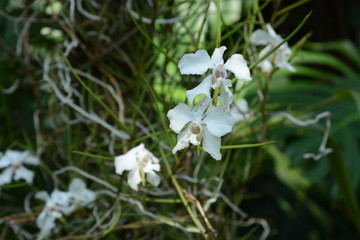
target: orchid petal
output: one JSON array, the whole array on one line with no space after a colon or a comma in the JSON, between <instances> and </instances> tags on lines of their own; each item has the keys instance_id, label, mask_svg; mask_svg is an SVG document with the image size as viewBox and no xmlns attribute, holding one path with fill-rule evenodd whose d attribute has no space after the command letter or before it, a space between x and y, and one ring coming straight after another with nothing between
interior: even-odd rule
<instances>
[{"instance_id":1,"label":"orchid petal","mask_svg":"<svg viewBox=\"0 0 360 240\"><path fill-rule=\"evenodd\" d=\"M76 178L74 178L70 184L69 187L69 192L70 194L74 199L77 204L81 206L85 206L94 201L96 197L96 194L92 191L86 188L86 184L85 183L82 179Z\"/></svg>"},{"instance_id":2,"label":"orchid petal","mask_svg":"<svg viewBox=\"0 0 360 240\"><path fill-rule=\"evenodd\" d=\"M26 151L26 156L23 161L23 163L24 163L32 165L39 165L39 160L36 156L32 155L29 151Z\"/></svg>"},{"instance_id":3,"label":"orchid petal","mask_svg":"<svg viewBox=\"0 0 360 240\"><path fill-rule=\"evenodd\" d=\"M0 168L5 168L11 166L13 164L10 158L5 156L7 155L6 154L1 157L0 158Z\"/></svg>"},{"instance_id":4,"label":"orchid petal","mask_svg":"<svg viewBox=\"0 0 360 240\"><path fill-rule=\"evenodd\" d=\"M219 47L221 48L215 48L215 49L211 57L211 61L212 67L210 68L215 68L219 65L223 65L224 64L223 55L225 51L227 48L224 46Z\"/></svg>"},{"instance_id":5,"label":"orchid petal","mask_svg":"<svg viewBox=\"0 0 360 240\"><path fill-rule=\"evenodd\" d=\"M232 85L232 83L230 79L226 79L218 78L216 82L211 86L214 90L215 89L218 87L222 87L226 90L224 91L229 91L229 87L233 86Z\"/></svg>"},{"instance_id":6,"label":"orchid petal","mask_svg":"<svg viewBox=\"0 0 360 240\"><path fill-rule=\"evenodd\" d=\"M194 145L195 146L199 145L200 144L202 139L202 135L201 132L198 134L191 134L189 139L190 143Z\"/></svg>"},{"instance_id":7,"label":"orchid petal","mask_svg":"<svg viewBox=\"0 0 360 240\"><path fill-rule=\"evenodd\" d=\"M41 200L46 202L46 200L47 202L50 198L49 194L45 191L39 191L41 192L37 192L34 197L37 199Z\"/></svg>"},{"instance_id":8,"label":"orchid petal","mask_svg":"<svg viewBox=\"0 0 360 240\"><path fill-rule=\"evenodd\" d=\"M178 140L176 146L173 148L172 153L174 154L178 151L183 149L189 146L189 143L191 134L188 129L186 129L184 130L178 134L177 138Z\"/></svg>"},{"instance_id":9,"label":"orchid petal","mask_svg":"<svg viewBox=\"0 0 360 240\"><path fill-rule=\"evenodd\" d=\"M235 122L231 115L225 112L225 109L221 106L217 106L210 109L207 114L203 121L206 125L207 128L211 134L217 137L221 137L231 131L233 126Z\"/></svg>"},{"instance_id":10,"label":"orchid petal","mask_svg":"<svg viewBox=\"0 0 360 240\"><path fill-rule=\"evenodd\" d=\"M160 162L158 158L154 156L151 152L148 153L151 155L151 159L152 163L154 163L155 164Z\"/></svg>"},{"instance_id":11,"label":"orchid petal","mask_svg":"<svg viewBox=\"0 0 360 240\"><path fill-rule=\"evenodd\" d=\"M254 45L267 45L273 42L274 39L270 36L270 34L260 29L256 29L252 34L250 38L250 42Z\"/></svg>"},{"instance_id":12,"label":"orchid petal","mask_svg":"<svg viewBox=\"0 0 360 240\"><path fill-rule=\"evenodd\" d=\"M199 85L192 89L187 91L186 92L187 99L190 104L192 104L195 97L201 94L203 94L210 98L210 92L212 81L212 75L206 77Z\"/></svg>"},{"instance_id":13,"label":"orchid petal","mask_svg":"<svg viewBox=\"0 0 360 240\"><path fill-rule=\"evenodd\" d=\"M203 134L203 140L202 144L204 151L208 152L214 159L219 160L221 159L220 147L221 145L221 138L219 137L214 136L210 133L206 127L204 127Z\"/></svg>"},{"instance_id":14,"label":"orchid petal","mask_svg":"<svg viewBox=\"0 0 360 240\"><path fill-rule=\"evenodd\" d=\"M41 240L49 236L51 232L51 230L55 228L56 226L55 222L57 218L60 218L62 214L55 211L54 211L50 214L48 209L44 209L39 215L36 220L36 224L40 229L40 231L37 237L38 240ZM54 214L57 213L59 214Z\"/></svg>"},{"instance_id":15,"label":"orchid petal","mask_svg":"<svg viewBox=\"0 0 360 240\"><path fill-rule=\"evenodd\" d=\"M70 194L67 192L61 191L56 189L51 193L50 198L58 207L68 207L70 203Z\"/></svg>"},{"instance_id":16,"label":"orchid petal","mask_svg":"<svg viewBox=\"0 0 360 240\"><path fill-rule=\"evenodd\" d=\"M83 180L82 180L78 178L74 178L70 184L69 185L69 192L75 193L83 191L85 188L86 190L86 185Z\"/></svg>"},{"instance_id":17,"label":"orchid petal","mask_svg":"<svg viewBox=\"0 0 360 240\"><path fill-rule=\"evenodd\" d=\"M212 98L208 97L203 98L198 104L196 104L192 110L194 117L193 121L200 121L203 116L203 114L207 108L208 108L212 101Z\"/></svg>"},{"instance_id":18,"label":"orchid petal","mask_svg":"<svg viewBox=\"0 0 360 240\"><path fill-rule=\"evenodd\" d=\"M151 172L155 170L156 171L160 171L160 164L156 163L153 163L151 159L151 162L148 162L143 169L144 172L146 173Z\"/></svg>"},{"instance_id":19,"label":"orchid petal","mask_svg":"<svg viewBox=\"0 0 360 240\"><path fill-rule=\"evenodd\" d=\"M167 116L170 121L170 126L169 126L175 133L179 133L187 123L195 119L190 109L186 104L182 103L180 103L173 109L169 111L168 110Z\"/></svg>"},{"instance_id":20,"label":"orchid petal","mask_svg":"<svg viewBox=\"0 0 360 240\"><path fill-rule=\"evenodd\" d=\"M273 67L270 61L266 59L262 61L258 64L259 69L260 68L262 72L266 73L270 73L272 71Z\"/></svg>"},{"instance_id":21,"label":"orchid petal","mask_svg":"<svg viewBox=\"0 0 360 240\"><path fill-rule=\"evenodd\" d=\"M144 148L144 144L141 144L136 147L133 148L126 153L122 155L115 157L115 172L120 175L122 175L123 171L127 170L129 171L138 165L137 164L136 155L138 151L142 151Z\"/></svg>"},{"instance_id":22,"label":"orchid petal","mask_svg":"<svg viewBox=\"0 0 360 240\"><path fill-rule=\"evenodd\" d=\"M149 183L156 187L157 186L158 186L160 182L160 178L155 172L151 171L152 172L148 172L146 175L146 178Z\"/></svg>"},{"instance_id":23,"label":"orchid petal","mask_svg":"<svg viewBox=\"0 0 360 240\"><path fill-rule=\"evenodd\" d=\"M138 168L135 168L131 170L128 175L127 181L129 185L133 190L138 191L138 184L141 183L141 178L140 173Z\"/></svg>"},{"instance_id":24,"label":"orchid petal","mask_svg":"<svg viewBox=\"0 0 360 240\"><path fill-rule=\"evenodd\" d=\"M286 56L290 54L291 54L291 50L287 47L286 49L286 47L279 52L277 50L276 54L275 63L277 67L282 68L284 68L292 72L294 72L296 71L294 67L286 60Z\"/></svg>"},{"instance_id":25,"label":"orchid petal","mask_svg":"<svg viewBox=\"0 0 360 240\"><path fill-rule=\"evenodd\" d=\"M241 80L248 81L252 80L250 76L250 72L244 59L242 55L240 54L235 54L230 57L224 65L224 66L226 69L234 73L236 78L240 79Z\"/></svg>"},{"instance_id":26,"label":"orchid petal","mask_svg":"<svg viewBox=\"0 0 360 240\"><path fill-rule=\"evenodd\" d=\"M14 176L14 180L18 180L22 179L26 181L27 183L32 184L34 176L34 172L28 169L23 166L19 166L15 171Z\"/></svg>"},{"instance_id":27,"label":"orchid petal","mask_svg":"<svg viewBox=\"0 0 360 240\"><path fill-rule=\"evenodd\" d=\"M225 108L225 112L229 112L230 110L230 106L233 101L234 96L233 95L228 88L224 88L224 89L223 93L222 91L219 97L220 101Z\"/></svg>"},{"instance_id":28,"label":"orchid petal","mask_svg":"<svg viewBox=\"0 0 360 240\"><path fill-rule=\"evenodd\" d=\"M202 74L206 72L209 68L210 65L211 67L211 61L210 57L206 51L204 50L198 50L194 53L186 54L180 59L178 66L180 70L181 74Z\"/></svg>"},{"instance_id":29,"label":"orchid petal","mask_svg":"<svg viewBox=\"0 0 360 240\"><path fill-rule=\"evenodd\" d=\"M282 40L282 39L275 31L271 25L272 24L267 23L266 26L267 31L272 38L278 40Z\"/></svg>"},{"instance_id":30,"label":"orchid petal","mask_svg":"<svg viewBox=\"0 0 360 240\"><path fill-rule=\"evenodd\" d=\"M4 169L0 175L0 185L2 185L6 184L11 183L13 172L13 168L11 167Z\"/></svg>"}]
</instances>

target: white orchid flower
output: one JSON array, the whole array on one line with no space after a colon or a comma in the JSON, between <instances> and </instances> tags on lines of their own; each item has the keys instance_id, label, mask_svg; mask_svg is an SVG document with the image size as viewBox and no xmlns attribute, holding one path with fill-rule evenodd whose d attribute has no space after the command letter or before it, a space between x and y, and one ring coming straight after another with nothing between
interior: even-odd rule
<instances>
[{"instance_id":1,"label":"white orchid flower","mask_svg":"<svg viewBox=\"0 0 360 240\"><path fill-rule=\"evenodd\" d=\"M259 52L259 58L263 56L273 48L277 46L283 40L280 35L276 34L276 33L270 24L266 24L267 31L262 31L264 30L258 29L253 32L250 38L250 42L255 45L266 45L266 47ZM290 71L295 72L295 68L287 62L287 56L291 55L291 51L287 43L284 43L272 54L257 65L262 69L263 72L271 72L273 67L272 68L271 60L274 60L275 65L280 68L284 68Z\"/></svg>"},{"instance_id":2,"label":"white orchid flower","mask_svg":"<svg viewBox=\"0 0 360 240\"><path fill-rule=\"evenodd\" d=\"M237 122L241 122L246 121L250 119L251 115L248 105L247 101L245 99L241 99L232 105L234 106L231 108L230 113L235 120Z\"/></svg>"},{"instance_id":3,"label":"white orchid flower","mask_svg":"<svg viewBox=\"0 0 360 240\"><path fill-rule=\"evenodd\" d=\"M70 214L80 206L86 206L93 202L96 198L96 194L92 191L86 188L85 184L82 180L78 178L74 178L72 182L70 183L68 192L61 191L56 189L49 195L46 191L41 191L35 194L35 198L42 200L46 202L45 206L42 211L36 219L36 223L40 230L38 235L38 239L43 239L50 235L52 230L56 227L55 220L63 216L63 214L68 215Z\"/></svg>"},{"instance_id":4,"label":"white orchid flower","mask_svg":"<svg viewBox=\"0 0 360 240\"><path fill-rule=\"evenodd\" d=\"M219 70L219 68L224 68L226 74L226 70L234 73L237 79L248 81L252 80L250 76L250 72L244 59L241 54L235 54L230 57L224 65L223 55L227 47L223 46L215 49L213 54L211 58L205 50L198 50L194 53L184 55L179 62L178 66L180 70L181 74L196 74L200 75L204 73L209 69L213 69L213 71Z\"/></svg>"},{"instance_id":5,"label":"white orchid flower","mask_svg":"<svg viewBox=\"0 0 360 240\"><path fill-rule=\"evenodd\" d=\"M70 203L70 196L68 192L58 191L60 190L54 190L49 197L49 195L47 192L43 191L38 192L35 196L35 198L42 200L46 202L45 206L41 212L38 216L36 220L36 224L40 230L38 236L38 240L44 239L50 235L52 230L56 227L55 221L59 218L64 214L68 215L73 211L74 207Z\"/></svg>"},{"instance_id":6,"label":"white orchid flower","mask_svg":"<svg viewBox=\"0 0 360 240\"><path fill-rule=\"evenodd\" d=\"M11 183L12 179L17 180L24 179L27 183L32 184L34 176L34 172L24 167L24 164L35 165L39 165L39 159L28 151L22 151L7 150L4 154L0 156L0 168L5 168L0 175L0 185Z\"/></svg>"},{"instance_id":7,"label":"white orchid flower","mask_svg":"<svg viewBox=\"0 0 360 240\"><path fill-rule=\"evenodd\" d=\"M222 86L226 91L232 95L228 88L231 84L231 80L226 79L227 75L227 71L233 72L237 78L241 80L248 81L252 80L250 76L250 72L244 59L241 54L235 54L230 57L224 65L223 55L227 47L223 46L215 49L213 54L211 58L205 50L199 50L194 53L184 55L179 62L178 66L180 70L181 74L203 74L209 69L213 69L213 74L205 78L198 86L191 90L187 91L186 96L187 94L188 101L192 104L193 100L196 96L200 94L204 94L210 98L210 91L211 87L214 89Z\"/></svg>"},{"instance_id":8,"label":"white orchid flower","mask_svg":"<svg viewBox=\"0 0 360 240\"><path fill-rule=\"evenodd\" d=\"M185 104L181 103L167 113L167 116L170 121L170 127L174 132L178 134L178 141L172 152L174 153L189 146L189 144L198 145L202 142L203 149L211 155L214 159L219 160L221 159L220 147L221 145L221 137L230 132L232 129L234 123L234 119L229 114L225 112L225 108L221 106L217 106L209 107L211 102L211 98L206 98L192 109L191 109ZM187 123L188 124L187 128L183 129Z\"/></svg>"},{"instance_id":9,"label":"white orchid flower","mask_svg":"<svg viewBox=\"0 0 360 240\"><path fill-rule=\"evenodd\" d=\"M82 180L78 178L74 178L70 184L69 186L69 190L68 192L70 196L72 204L76 205L75 206L75 207L80 206L86 206L96 200L96 195L93 191L86 188L86 185L83 180Z\"/></svg>"},{"instance_id":10,"label":"white orchid flower","mask_svg":"<svg viewBox=\"0 0 360 240\"><path fill-rule=\"evenodd\" d=\"M133 148L126 153L115 158L115 169L117 174L122 175L124 170L130 171L128 175L127 181L131 188L138 192L138 185L142 180L141 174L146 174L146 180L154 186L158 186L160 182L160 177L154 171L160 171L160 167L159 160L149 151L145 147L143 143Z\"/></svg>"}]
</instances>

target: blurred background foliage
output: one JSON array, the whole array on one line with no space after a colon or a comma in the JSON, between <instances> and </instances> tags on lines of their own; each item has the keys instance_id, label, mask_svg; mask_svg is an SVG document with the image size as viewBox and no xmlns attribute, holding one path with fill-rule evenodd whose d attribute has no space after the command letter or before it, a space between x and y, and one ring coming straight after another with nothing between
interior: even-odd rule
<instances>
[{"instance_id":1,"label":"blurred background foliage","mask_svg":"<svg viewBox=\"0 0 360 240\"><path fill-rule=\"evenodd\" d=\"M216 31L216 2L171 0L159 1L81 1L83 10L71 12L71 1L1 0L0 8L0 149L29 149L41 155L42 168L38 170L33 187L22 184L0 189L0 217L23 212L23 203L27 192L52 189L51 172L68 165L73 165L104 179L123 190L124 186L114 176L113 162L84 156L72 152L77 151L106 156L115 156L138 144L140 138L159 156L158 146L165 140L173 147L176 136L168 134L166 112L180 102L185 101L185 91L197 85L200 79L192 76L181 76L176 65L183 54L201 49L211 51L215 47ZM248 39L250 33L264 23L271 22L277 32L286 38L311 10L311 17L289 43L293 51L291 62L298 70L294 73L277 69L271 77L271 83L268 87L266 107L262 109L257 89L265 89L265 76L255 69L252 75L259 80L246 85L237 82L234 94L237 99L245 97L255 117L247 123L240 123L234 132L223 139L223 144L230 145L275 140L276 144L269 147L223 150L223 161L217 162L203 153L190 163L184 155L179 154L179 161L172 166L174 173L183 174L197 167L198 179L206 179L205 185L179 180L184 189L214 189L222 184L210 180L218 176L223 183L221 190L223 196L250 216L267 220L272 231L267 239L359 239L360 217L358 204L360 176L360 20L358 1L290 0L257 1L247 0L241 1L221 0L222 32L222 44L228 47L225 58L236 52L244 54L246 60L252 54ZM85 82L85 86L68 71L72 87L84 97L73 100L91 112L95 112L105 121L130 134L130 140L113 141L108 132L99 125L84 120L76 110L59 101L52 88L44 79L44 62L49 59L51 67L48 73L59 84L64 77L59 69L65 66L64 55ZM224 201L219 200L210 207L209 219L218 231L218 239L259 239L263 231L260 225L244 227L238 213ZM110 232L104 239L117 239L120 235L126 239L197 239L201 238L164 225L140 223L135 226ZM303 120L309 119L325 111L331 112L331 128L329 144L334 152L317 161L303 158L303 154L318 151L324 131L325 121L306 127L298 126L272 113L286 111ZM157 210L162 215L183 216L187 213L180 207L147 203L146 208ZM143 218L125 206L122 207L123 225ZM89 75L111 86L123 102L119 106L108 89L91 80ZM5 224L0 224L1 238L15 239L16 234ZM66 226L58 236L83 234L66 225L66 219L62 224ZM20 226L30 231L37 232L33 220L29 219ZM260 111L266 112L266 136L261 138L262 121ZM164 186L172 185L164 170ZM63 187L73 175L63 176ZM174 20L172 24L161 24L161 19ZM119 125L110 112L119 113ZM198 199L203 204L208 196L199 195ZM76 42L77 46L66 52L67 47ZM17 88L12 94L7 93L12 87ZM101 106L101 101L107 105L110 111Z\"/></svg>"}]
</instances>

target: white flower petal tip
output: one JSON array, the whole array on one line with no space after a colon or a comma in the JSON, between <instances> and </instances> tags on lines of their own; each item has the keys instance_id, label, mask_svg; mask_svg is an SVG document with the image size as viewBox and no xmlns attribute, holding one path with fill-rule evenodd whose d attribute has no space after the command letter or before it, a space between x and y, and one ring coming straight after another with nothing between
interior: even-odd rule
<instances>
[{"instance_id":1,"label":"white flower petal tip","mask_svg":"<svg viewBox=\"0 0 360 240\"><path fill-rule=\"evenodd\" d=\"M223 55L227 48L224 46L219 47L221 48L216 48L214 51L212 56L211 57L212 68L216 68L218 65L222 65L224 64Z\"/></svg>"},{"instance_id":2,"label":"white flower petal tip","mask_svg":"<svg viewBox=\"0 0 360 240\"><path fill-rule=\"evenodd\" d=\"M247 65L245 60L241 54L235 54L231 56L224 65L225 69L230 71L234 73L235 77L239 79L240 80L247 81L251 81L252 79L250 75L250 71Z\"/></svg>"},{"instance_id":3,"label":"white flower petal tip","mask_svg":"<svg viewBox=\"0 0 360 240\"><path fill-rule=\"evenodd\" d=\"M174 132L179 133L187 123L191 121L192 118L193 120L193 114L191 110L186 104L182 103L180 103L173 109L169 111L168 110L167 116L170 122L170 124L169 126Z\"/></svg>"},{"instance_id":4,"label":"white flower petal tip","mask_svg":"<svg viewBox=\"0 0 360 240\"><path fill-rule=\"evenodd\" d=\"M202 94L206 95L206 97L210 98L210 92L212 81L212 77L211 75L207 77L198 85L198 86L190 90L186 91L186 93L187 99L190 104L192 104L195 97ZM179 133L178 131L177 133Z\"/></svg>"},{"instance_id":5,"label":"white flower petal tip","mask_svg":"<svg viewBox=\"0 0 360 240\"><path fill-rule=\"evenodd\" d=\"M180 60L178 64L181 74L196 74L200 75L204 73L208 70L211 65L211 61L210 57L206 51L207 50L197 50L195 53L185 54Z\"/></svg>"},{"instance_id":6,"label":"white flower petal tip","mask_svg":"<svg viewBox=\"0 0 360 240\"><path fill-rule=\"evenodd\" d=\"M273 40L273 38L266 32L260 29L256 29L258 30L254 31L250 37L250 42L254 45L266 45L270 44Z\"/></svg>"},{"instance_id":7,"label":"white flower petal tip","mask_svg":"<svg viewBox=\"0 0 360 240\"><path fill-rule=\"evenodd\" d=\"M73 203L77 206L86 206L95 201L96 197L96 195L93 191L86 188L86 185L84 181L78 178L74 178L70 184L69 187L69 192L71 199L72 197Z\"/></svg>"},{"instance_id":8,"label":"white flower petal tip","mask_svg":"<svg viewBox=\"0 0 360 240\"><path fill-rule=\"evenodd\" d=\"M12 182L12 180L21 180L19 179L25 180L28 184L32 184L34 176L34 172L24 167L24 164L35 165L39 165L39 159L28 151L23 151L7 150L5 153L0 155L0 168L5 168L0 175L0 185L7 184Z\"/></svg>"},{"instance_id":9,"label":"white flower petal tip","mask_svg":"<svg viewBox=\"0 0 360 240\"><path fill-rule=\"evenodd\" d=\"M220 150L221 142L221 138L213 135L209 132L207 128L205 128L203 134L204 135L203 142L203 149L210 154L210 156L216 160L221 160L222 154L221 156Z\"/></svg>"},{"instance_id":10,"label":"white flower petal tip","mask_svg":"<svg viewBox=\"0 0 360 240\"><path fill-rule=\"evenodd\" d=\"M145 148L143 143L141 143L141 144L133 148L126 153L122 155L115 157L115 163L114 161L115 167L115 172L120 175L122 175L125 170L128 171L132 170L136 165L136 161L131 161L128 159L136 159L137 156L136 156L139 151L143 151L144 147Z\"/></svg>"},{"instance_id":11,"label":"white flower petal tip","mask_svg":"<svg viewBox=\"0 0 360 240\"><path fill-rule=\"evenodd\" d=\"M296 70L292 65L288 65L290 66L287 66L287 69L292 72L296 72Z\"/></svg>"},{"instance_id":12,"label":"white flower petal tip","mask_svg":"<svg viewBox=\"0 0 360 240\"><path fill-rule=\"evenodd\" d=\"M227 90L229 91L224 90L220 95L219 98L222 105L225 109L225 112L229 112L231 109L230 110L230 105L232 104L234 97L232 93L231 93L229 89Z\"/></svg>"},{"instance_id":13,"label":"white flower petal tip","mask_svg":"<svg viewBox=\"0 0 360 240\"><path fill-rule=\"evenodd\" d=\"M159 159L154 156L150 151L146 149L143 143L133 148L126 153L115 158L115 165L116 173L121 175L125 170L129 172L128 176L127 181L129 185L133 190L138 191L138 186L142 180L141 176L141 172L145 174L148 182L154 186L158 185L160 181L160 177L153 177L156 175L155 171L160 171ZM147 176L150 174L152 176Z\"/></svg>"}]
</instances>

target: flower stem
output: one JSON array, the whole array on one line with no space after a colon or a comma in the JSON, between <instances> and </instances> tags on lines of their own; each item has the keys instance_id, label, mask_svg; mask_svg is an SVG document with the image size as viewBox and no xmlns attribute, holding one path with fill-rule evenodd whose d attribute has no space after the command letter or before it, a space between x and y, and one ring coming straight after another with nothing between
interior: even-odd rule
<instances>
[{"instance_id":1,"label":"flower stem","mask_svg":"<svg viewBox=\"0 0 360 240\"><path fill-rule=\"evenodd\" d=\"M189 203L185 197L181 187L172 173L170 165L164 153L162 148L159 148L165 167L174 186L175 187L182 202L189 214L194 223L204 237L206 236L204 227L202 225L200 221L191 208Z\"/></svg>"},{"instance_id":2,"label":"flower stem","mask_svg":"<svg viewBox=\"0 0 360 240\"><path fill-rule=\"evenodd\" d=\"M220 87L217 87L214 92L213 99L213 105L216 106L217 106L217 102L219 93Z\"/></svg>"},{"instance_id":3,"label":"flower stem","mask_svg":"<svg viewBox=\"0 0 360 240\"><path fill-rule=\"evenodd\" d=\"M220 4L220 0L216 0L217 16L217 33L216 44L216 48L219 48L221 44L221 19Z\"/></svg>"}]
</instances>

